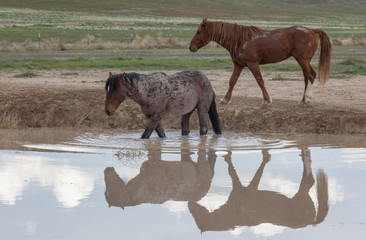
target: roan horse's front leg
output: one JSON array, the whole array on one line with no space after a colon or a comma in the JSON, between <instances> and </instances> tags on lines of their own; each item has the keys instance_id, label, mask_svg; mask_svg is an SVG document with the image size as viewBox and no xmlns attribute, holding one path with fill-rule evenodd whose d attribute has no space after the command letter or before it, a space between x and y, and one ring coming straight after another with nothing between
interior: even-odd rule
<instances>
[{"instance_id":1,"label":"roan horse's front leg","mask_svg":"<svg viewBox=\"0 0 366 240\"><path fill-rule=\"evenodd\" d=\"M229 82L229 88L223 99L221 99L219 103L222 104L226 104L230 102L232 97L232 93L233 89L236 84L239 77L243 68L243 67L235 63L234 62L234 67L232 75Z\"/></svg>"},{"instance_id":2,"label":"roan horse's front leg","mask_svg":"<svg viewBox=\"0 0 366 240\"><path fill-rule=\"evenodd\" d=\"M161 134L161 129L162 129L161 125L159 123L162 117L161 114L156 114L154 115L153 115L149 118L146 129L145 130L141 137L143 139L148 139L151 135L154 130L158 129L157 131L160 138L160 136L159 131Z\"/></svg>"},{"instance_id":3,"label":"roan horse's front leg","mask_svg":"<svg viewBox=\"0 0 366 240\"><path fill-rule=\"evenodd\" d=\"M159 122L156 127L155 130L159 137L162 138L166 138L165 132L163 127L162 126L160 122Z\"/></svg>"}]
</instances>

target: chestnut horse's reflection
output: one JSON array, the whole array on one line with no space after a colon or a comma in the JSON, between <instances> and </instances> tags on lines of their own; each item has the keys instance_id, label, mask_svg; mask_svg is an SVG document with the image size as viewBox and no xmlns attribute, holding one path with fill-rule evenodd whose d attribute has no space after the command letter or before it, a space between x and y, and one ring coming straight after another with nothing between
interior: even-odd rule
<instances>
[{"instance_id":1,"label":"chestnut horse's reflection","mask_svg":"<svg viewBox=\"0 0 366 240\"><path fill-rule=\"evenodd\" d=\"M226 203L211 213L204 207L195 202L189 202L189 209L195 220L198 227L201 231L218 231L234 229L237 226L255 226L263 223L267 223L294 228L299 228L304 227L310 224L317 224L323 221L328 212L328 188L327 177L321 169L317 174L317 187L318 209L317 213L314 204L308 192L315 182L311 169L310 153L308 149L303 149L301 154L304 168L300 185L297 193L291 198L273 191L258 190L258 186L265 166L270 160L270 156L267 150L262 151L263 160L253 179L246 188L242 185L231 161L231 151L225 156L225 160L228 164L228 169L232 182L233 189Z\"/></svg>"},{"instance_id":2,"label":"chestnut horse's reflection","mask_svg":"<svg viewBox=\"0 0 366 240\"><path fill-rule=\"evenodd\" d=\"M140 169L140 173L126 184L117 174L114 168L106 168L104 172L106 188L105 194L106 200L110 206L114 206L124 208L126 206L134 206L145 203L154 203L159 204L168 200L183 201L197 201L206 195L210 187L212 178L214 174L214 167L216 160L215 152L210 148L206 153L205 141L202 137L198 152L198 158L197 162L192 161L189 145L183 146L188 143L182 140L181 161L165 161L161 159L161 147L156 145L152 146L148 150L148 160L143 163Z\"/></svg>"}]
</instances>

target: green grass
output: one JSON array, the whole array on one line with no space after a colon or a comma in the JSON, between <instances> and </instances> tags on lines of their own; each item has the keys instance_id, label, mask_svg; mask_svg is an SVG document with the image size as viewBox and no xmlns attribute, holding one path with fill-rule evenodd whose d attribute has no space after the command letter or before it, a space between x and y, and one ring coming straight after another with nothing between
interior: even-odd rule
<instances>
[{"instance_id":1,"label":"green grass","mask_svg":"<svg viewBox=\"0 0 366 240\"><path fill-rule=\"evenodd\" d=\"M33 72L28 71L26 72L21 74L17 74L13 77L20 78L30 78L39 76L37 74Z\"/></svg>"},{"instance_id":2,"label":"green grass","mask_svg":"<svg viewBox=\"0 0 366 240\"><path fill-rule=\"evenodd\" d=\"M363 0L354 0L350 1L336 0L330 2L326 1L315 1L305 4L301 1L289 0L287 3L281 0L205 0L197 1L193 0L181 1L175 0L171 1L163 0L158 1L138 0L134 1L118 0L81 0L77 1L71 0L58 1L46 0L30 0L24 1L2 0L0 4L0 41L16 42L21 43L28 39L36 43L40 32L42 41L50 41L55 39L60 43L74 43L86 38L88 33L95 37L95 41L129 42L131 34L143 36L149 35L154 37L160 32L164 37L171 35L185 41L189 41L192 37L203 17L213 20L221 19L247 25L255 25L267 29L278 28L296 24L325 30L332 37L348 38L354 36L361 38L366 38L366 21L364 14L366 7Z\"/></svg>"},{"instance_id":3,"label":"green grass","mask_svg":"<svg viewBox=\"0 0 366 240\"><path fill-rule=\"evenodd\" d=\"M207 61L209 60L177 60L179 59L171 60L146 60L139 58L132 59L126 58L96 59L79 58L66 61L32 61L26 60L14 62L0 62L0 69L29 69L33 70L50 69L71 69L69 70L94 68L113 69L118 68L122 70L178 70L191 70L218 69L231 71L233 67L231 60L220 60L222 59Z\"/></svg>"},{"instance_id":4,"label":"green grass","mask_svg":"<svg viewBox=\"0 0 366 240\"><path fill-rule=\"evenodd\" d=\"M121 57L117 58L106 58L88 59L81 57L62 61L58 61L24 60L12 62L0 62L0 70L11 69L24 69L26 72L15 77L33 77L38 76L31 71L47 69L67 69L71 71L64 74L67 75L78 75L78 73L73 71L84 69L121 69L121 71L137 71L146 70L150 71L159 70L222 70L231 72L233 68L232 60L227 58L223 59L208 60L186 59L175 59L163 60L136 58L125 58ZM366 64L365 60L358 58L350 58L331 65L331 77L336 78L346 78L355 75L366 75ZM280 72L270 80L278 81L293 80L282 77L281 72L298 72L300 77L302 76L301 69L299 65L293 61L289 61L284 64L275 64L261 65L261 72ZM314 63L313 67L317 72L317 65Z\"/></svg>"}]
</instances>

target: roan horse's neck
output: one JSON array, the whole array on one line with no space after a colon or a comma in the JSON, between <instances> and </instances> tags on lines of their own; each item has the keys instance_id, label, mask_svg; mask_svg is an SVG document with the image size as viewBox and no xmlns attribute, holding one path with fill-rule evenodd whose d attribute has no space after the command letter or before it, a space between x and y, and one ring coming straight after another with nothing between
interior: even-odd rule
<instances>
[{"instance_id":1,"label":"roan horse's neck","mask_svg":"<svg viewBox=\"0 0 366 240\"><path fill-rule=\"evenodd\" d=\"M210 33L210 40L214 41L226 49L232 54L237 48L241 46L247 41L251 39L255 36L264 32L264 30L254 26L247 26L224 22L218 21L220 22L207 22L207 27Z\"/></svg>"},{"instance_id":2,"label":"roan horse's neck","mask_svg":"<svg viewBox=\"0 0 366 240\"><path fill-rule=\"evenodd\" d=\"M143 85L144 81L145 82L144 78L139 75L141 74L133 73L125 73L124 79L125 83L125 87L127 88L126 95L133 100L138 103L141 104L143 100L143 97L139 88L139 85Z\"/></svg>"},{"instance_id":3,"label":"roan horse's neck","mask_svg":"<svg viewBox=\"0 0 366 240\"><path fill-rule=\"evenodd\" d=\"M145 105L148 101L147 97L150 90L154 88L162 88L162 85L165 83L166 79L166 73L157 72L156 73L148 74L126 73L125 76L125 85L128 90L126 91L126 95L130 98L136 102L141 105Z\"/></svg>"}]
</instances>

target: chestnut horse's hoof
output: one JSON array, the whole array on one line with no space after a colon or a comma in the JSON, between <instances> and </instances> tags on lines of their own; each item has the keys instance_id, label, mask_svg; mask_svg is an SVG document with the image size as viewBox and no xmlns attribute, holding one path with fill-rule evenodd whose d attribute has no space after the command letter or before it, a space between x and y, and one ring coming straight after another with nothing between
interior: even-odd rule
<instances>
[{"instance_id":1,"label":"chestnut horse's hoof","mask_svg":"<svg viewBox=\"0 0 366 240\"><path fill-rule=\"evenodd\" d=\"M219 104L224 105L228 104L230 102L224 99L221 99L219 102Z\"/></svg>"},{"instance_id":2,"label":"chestnut horse's hoof","mask_svg":"<svg viewBox=\"0 0 366 240\"><path fill-rule=\"evenodd\" d=\"M266 109L270 106L267 104L263 104L259 107L262 109Z\"/></svg>"},{"instance_id":3,"label":"chestnut horse's hoof","mask_svg":"<svg viewBox=\"0 0 366 240\"><path fill-rule=\"evenodd\" d=\"M299 108L303 108L310 107L310 102L303 103L301 102L297 105Z\"/></svg>"}]
</instances>

